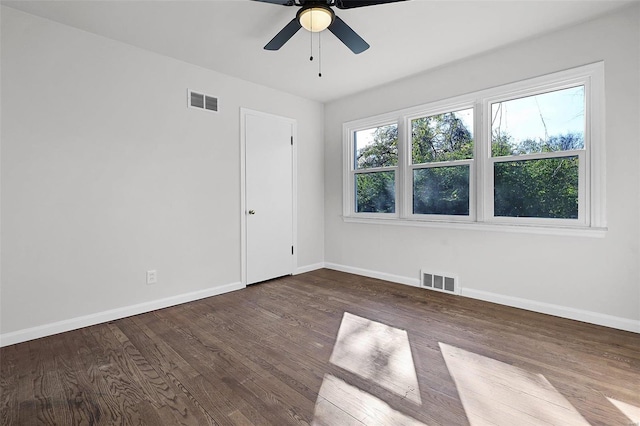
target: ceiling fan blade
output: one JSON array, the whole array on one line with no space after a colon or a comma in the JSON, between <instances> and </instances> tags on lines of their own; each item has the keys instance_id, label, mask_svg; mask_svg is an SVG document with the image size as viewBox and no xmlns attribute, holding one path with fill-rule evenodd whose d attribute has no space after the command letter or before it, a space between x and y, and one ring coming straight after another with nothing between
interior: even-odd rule
<instances>
[{"instance_id":1,"label":"ceiling fan blade","mask_svg":"<svg viewBox=\"0 0 640 426\"><path fill-rule=\"evenodd\" d=\"M366 50L370 47L369 44L356 33L341 19L336 15L333 23L327 28L350 49L356 54L358 54Z\"/></svg>"},{"instance_id":2,"label":"ceiling fan blade","mask_svg":"<svg viewBox=\"0 0 640 426\"><path fill-rule=\"evenodd\" d=\"M377 5L396 2L403 1L406 0L336 0L335 6L339 9L348 9L360 7Z\"/></svg>"},{"instance_id":3,"label":"ceiling fan blade","mask_svg":"<svg viewBox=\"0 0 640 426\"><path fill-rule=\"evenodd\" d=\"M263 46L265 50L279 50L301 27L301 26L297 18L293 18L267 45Z\"/></svg>"},{"instance_id":4,"label":"ceiling fan blade","mask_svg":"<svg viewBox=\"0 0 640 426\"><path fill-rule=\"evenodd\" d=\"M292 6L295 4L294 0L254 0L252 1L256 1L268 3L281 5L286 6Z\"/></svg>"}]
</instances>

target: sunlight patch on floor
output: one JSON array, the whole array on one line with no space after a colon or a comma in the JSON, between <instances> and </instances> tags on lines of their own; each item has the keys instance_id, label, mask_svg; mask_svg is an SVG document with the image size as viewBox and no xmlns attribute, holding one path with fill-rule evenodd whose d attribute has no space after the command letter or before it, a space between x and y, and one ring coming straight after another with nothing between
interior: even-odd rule
<instances>
[{"instance_id":1,"label":"sunlight patch on floor","mask_svg":"<svg viewBox=\"0 0 640 426\"><path fill-rule=\"evenodd\" d=\"M516 425L543 424L580 426L589 424L563 395L559 393L543 375L530 372L487 357L463 350L443 343L439 343L447 367L454 380L464 408L471 425Z\"/></svg>"},{"instance_id":2,"label":"sunlight patch on floor","mask_svg":"<svg viewBox=\"0 0 640 426\"><path fill-rule=\"evenodd\" d=\"M316 403L312 425L316 426L331 425L339 425L343 426L354 425L380 425L409 426L424 426L424 424L394 409L384 401L327 373L323 380Z\"/></svg>"},{"instance_id":3,"label":"sunlight patch on floor","mask_svg":"<svg viewBox=\"0 0 640 426\"><path fill-rule=\"evenodd\" d=\"M640 425L640 407L635 406L612 398L606 398L630 420L630 424Z\"/></svg>"},{"instance_id":4,"label":"sunlight patch on floor","mask_svg":"<svg viewBox=\"0 0 640 426\"><path fill-rule=\"evenodd\" d=\"M330 362L363 378L370 380L377 385L416 404L421 405L419 386L408 337L406 331L360 317L346 312L343 317L331 357Z\"/></svg>"}]
</instances>

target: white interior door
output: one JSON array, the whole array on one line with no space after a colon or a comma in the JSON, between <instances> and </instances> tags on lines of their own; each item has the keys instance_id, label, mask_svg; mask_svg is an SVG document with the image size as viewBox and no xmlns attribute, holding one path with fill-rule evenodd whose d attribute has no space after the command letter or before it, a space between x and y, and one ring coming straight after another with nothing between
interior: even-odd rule
<instances>
[{"instance_id":1,"label":"white interior door","mask_svg":"<svg viewBox=\"0 0 640 426\"><path fill-rule=\"evenodd\" d=\"M245 136L245 205L246 225L246 283L250 284L293 273L293 150L292 146L293 124L291 120L265 114L246 112L244 116Z\"/></svg>"}]
</instances>

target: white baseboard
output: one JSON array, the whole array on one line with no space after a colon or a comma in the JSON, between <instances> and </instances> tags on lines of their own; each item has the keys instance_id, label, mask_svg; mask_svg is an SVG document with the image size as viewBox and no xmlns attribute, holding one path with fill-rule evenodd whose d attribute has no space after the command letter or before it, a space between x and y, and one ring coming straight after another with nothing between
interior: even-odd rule
<instances>
[{"instance_id":1,"label":"white baseboard","mask_svg":"<svg viewBox=\"0 0 640 426\"><path fill-rule=\"evenodd\" d=\"M320 269L323 269L326 265L322 262L314 264L308 265L296 268L294 275L296 275L305 273Z\"/></svg>"},{"instance_id":2,"label":"white baseboard","mask_svg":"<svg viewBox=\"0 0 640 426\"><path fill-rule=\"evenodd\" d=\"M636 333L640 333L640 321L557 305L520 298L482 291L463 287L461 291L462 296L527 310L536 312L608 327ZM419 278L414 279L402 276L331 263L325 263L326 268L368 277L375 278L407 285L419 287Z\"/></svg>"},{"instance_id":3,"label":"white baseboard","mask_svg":"<svg viewBox=\"0 0 640 426\"><path fill-rule=\"evenodd\" d=\"M221 286L142 303L61 321L3 334L0 335L0 347L6 346L56 334L123 318L185 303L245 288L246 287L239 282Z\"/></svg>"},{"instance_id":4,"label":"white baseboard","mask_svg":"<svg viewBox=\"0 0 640 426\"><path fill-rule=\"evenodd\" d=\"M605 314L568 307L509 296L502 295L468 288L462 288L461 295L467 297L536 312L565 318L608 327L633 332L640 333L640 321L613 316Z\"/></svg>"},{"instance_id":5,"label":"white baseboard","mask_svg":"<svg viewBox=\"0 0 640 426\"><path fill-rule=\"evenodd\" d=\"M398 283L418 287L420 284L418 278L412 278L380 272L360 268L337 264L331 263L325 263L325 268L354 274Z\"/></svg>"},{"instance_id":6,"label":"white baseboard","mask_svg":"<svg viewBox=\"0 0 640 426\"><path fill-rule=\"evenodd\" d=\"M245 288L241 283L237 282L218 287L189 293L102 312L8 333L0 334L0 347L6 346L110 321L144 313ZM466 288L462 288L461 295L467 297L575 320L632 332L640 333L640 321L541 302ZM325 268L417 287L419 286L419 278L412 278L332 263L319 263L297 268L295 274L299 274Z\"/></svg>"}]
</instances>

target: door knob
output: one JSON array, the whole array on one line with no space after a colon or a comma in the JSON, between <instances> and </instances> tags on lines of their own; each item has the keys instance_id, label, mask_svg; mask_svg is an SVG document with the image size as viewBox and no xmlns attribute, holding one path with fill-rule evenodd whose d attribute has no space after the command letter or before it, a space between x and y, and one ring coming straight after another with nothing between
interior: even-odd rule
<instances>
[{"instance_id":1,"label":"door knob","mask_svg":"<svg viewBox=\"0 0 640 426\"><path fill-rule=\"evenodd\" d=\"M255 214L255 210L249 210L248 214L250 215L254 215Z\"/></svg>"}]
</instances>

